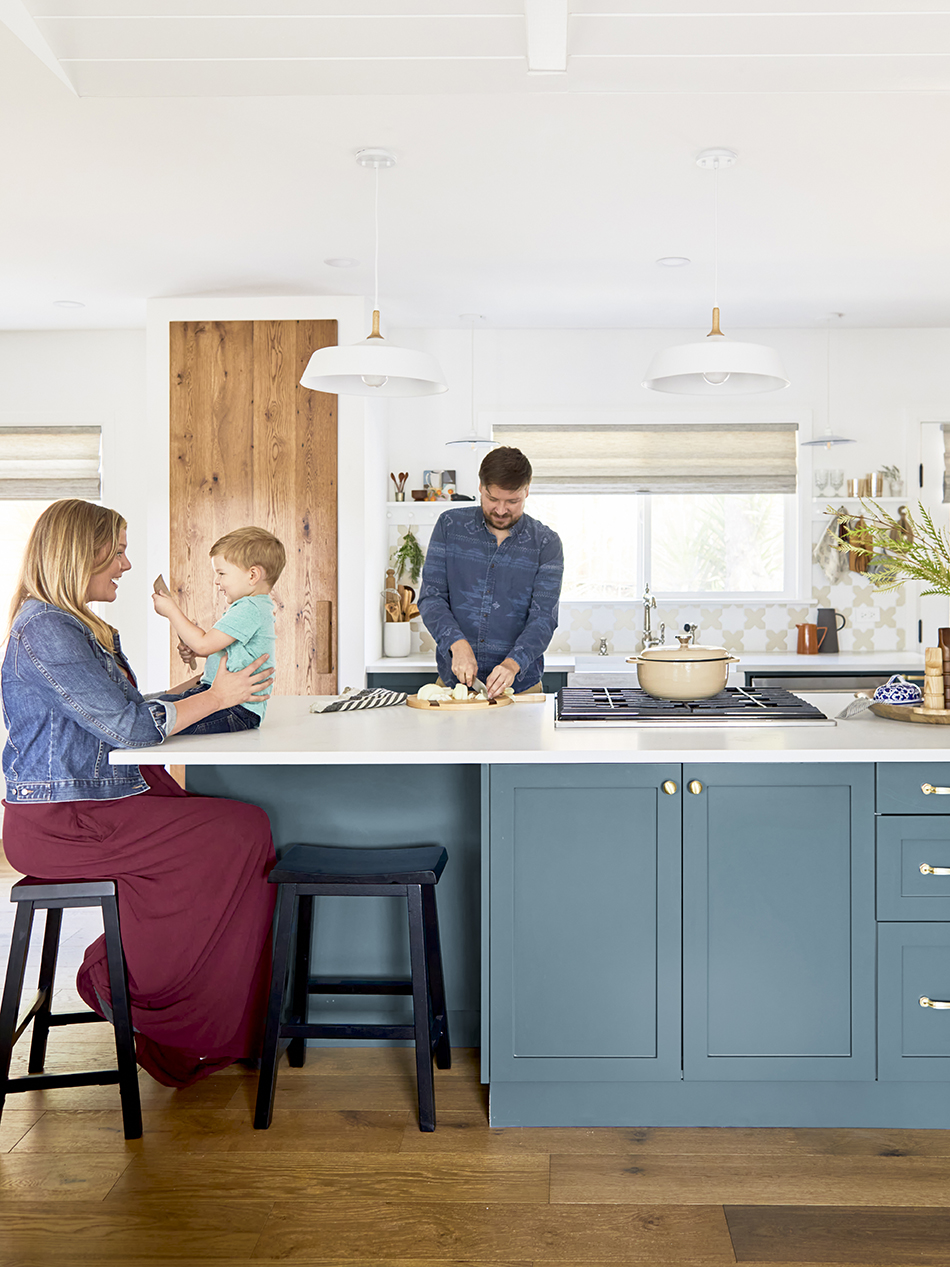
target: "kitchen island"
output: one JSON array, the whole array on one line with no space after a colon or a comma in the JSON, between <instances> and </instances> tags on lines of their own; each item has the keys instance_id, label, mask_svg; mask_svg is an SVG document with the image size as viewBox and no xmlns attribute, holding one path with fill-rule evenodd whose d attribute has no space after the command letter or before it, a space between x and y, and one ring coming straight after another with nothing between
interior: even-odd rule
<instances>
[{"instance_id":1,"label":"kitchen island","mask_svg":"<svg viewBox=\"0 0 950 1267\"><path fill-rule=\"evenodd\" d=\"M278 849L297 841L368 844L437 840L451 859L438 891L454 1042L473 1042L478 1024L493 1125L698 1125L950 1127L950 1009L921 1006L919 999L950 1002L950 875L950 798L922 787L950 788L950 730L865 717L832 727L554 729L552 700L445 716L401 708L314 716L306 699L274 699L262 730L221 737L184 737L152 749L113 754L111 760L185 764L193 790L259 803L271 816ZM354 938L343 914L329 909L318 918L317 955L327 972L388 971L404 953L402 928L392 899L378 899L371 929ZM832 716L851 697L819 695L813 701Z\"/></svg>"}]
</instances>

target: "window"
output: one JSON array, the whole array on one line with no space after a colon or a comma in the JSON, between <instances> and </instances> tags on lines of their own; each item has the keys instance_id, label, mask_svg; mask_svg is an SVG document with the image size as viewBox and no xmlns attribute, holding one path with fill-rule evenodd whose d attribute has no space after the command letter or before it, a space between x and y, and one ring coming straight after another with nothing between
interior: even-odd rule
<instances>
[{"instance_id":1,"label":"window","mask_svg":"<svg viewBox=\"0 0 950 1267\"><path fill-rule=\"evenodd\" d=\"M566 553L562 602L614 602L640 599L645 585L662 597L783 600L795 598L796 498L787 494L548 494L531 492L526 511L558 531Z\"/></svg>"},{"instance_id":2,"label":"window","mask_svg":"<svg viewBox=\"0 0 950 1267\"><path fill-rule=\"evenodd\" d=\"M692 599L707 597L785 601L796 597L797 485L797 426L793 423L560 423L527 421L495 424L493 438L525 450L535 469L528 512L557 530L565 546L564 601L619 601L639 599L646 584L662 597Z\"/></svg>"},{"instance_id":3,"label":"window","mask_svg":"<svg viewBox=\"0 0 950 1267\"><path fill-rule=\"evenodd\" d=\"M33 526L40 515L52 502L69 496L98 502L100 496L100 428L96 426L40 426L0 427L0 537L5 545L0 560L0 625L5 636L7 614L18 579L25 547Z\"/></svg>"}]
</instances>

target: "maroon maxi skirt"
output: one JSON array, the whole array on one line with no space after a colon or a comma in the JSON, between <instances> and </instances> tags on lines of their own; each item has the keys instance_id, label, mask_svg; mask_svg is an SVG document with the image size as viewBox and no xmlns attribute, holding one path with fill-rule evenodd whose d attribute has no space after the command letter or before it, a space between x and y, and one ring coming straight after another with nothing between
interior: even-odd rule
<instances>
[{"instance_id":1,"label":"maroon maxi skirt","mask_svg":"<svg viewBox=\"0 0 950 1267\"><path fill-rule=\"evenodd\" d=\"M141 767L150 791L116 800L5 805L3 844L10 863L19 871L47 879L114 879L117 883L120 923L129 981L138 1063L163 1085L184 1087L239 1059L259 1056L270 967L271 931L275 889L266 880L275 858L267 813L254 805L186 793L161 767ZM101 1014L112 1015L104 936L89 945L77 978L77 990L88 1005Z\"/></svg>"}]
</instances>

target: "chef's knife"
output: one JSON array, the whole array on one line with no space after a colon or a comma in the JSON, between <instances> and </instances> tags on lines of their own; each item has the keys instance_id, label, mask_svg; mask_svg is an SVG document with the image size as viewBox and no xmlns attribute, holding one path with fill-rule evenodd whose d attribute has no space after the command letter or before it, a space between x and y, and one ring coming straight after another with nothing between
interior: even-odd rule
<instances>
[{"instance_id":1,"label":"chef's knife","mask_svg":"<svg viewBox=\"0 0 950 1267\"><path fill-rule=\"evenodd\" d=\"M473 681L473 686L478 693L488 697L488 689L486 684L476 677Z\"/></svg>"}]
</instances>

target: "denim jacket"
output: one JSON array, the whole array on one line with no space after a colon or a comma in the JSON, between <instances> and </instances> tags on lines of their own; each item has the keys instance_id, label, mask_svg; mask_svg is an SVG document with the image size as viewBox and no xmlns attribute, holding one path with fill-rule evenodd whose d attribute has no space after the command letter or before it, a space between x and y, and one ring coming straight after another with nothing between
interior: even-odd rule
<instances>
[{"instance_id":1,"label":"denim jacket","mask_svg":"<svg viewBox=\"0 0 950 1267\"><path fill-rule=\"evenodd\" d=\"M106 653L82 621L53 605L29 598L14 620L2 666L2 695L4 720L8 734L2 757L8 804L67 801L119 799L146 791L148 786L137 765L110 766L108 760L111 749L145 747L162 742L175 723L174 705L147 701L121 670L128 667L116 634L115 656Z\"/></svg>"}]
</instances>

